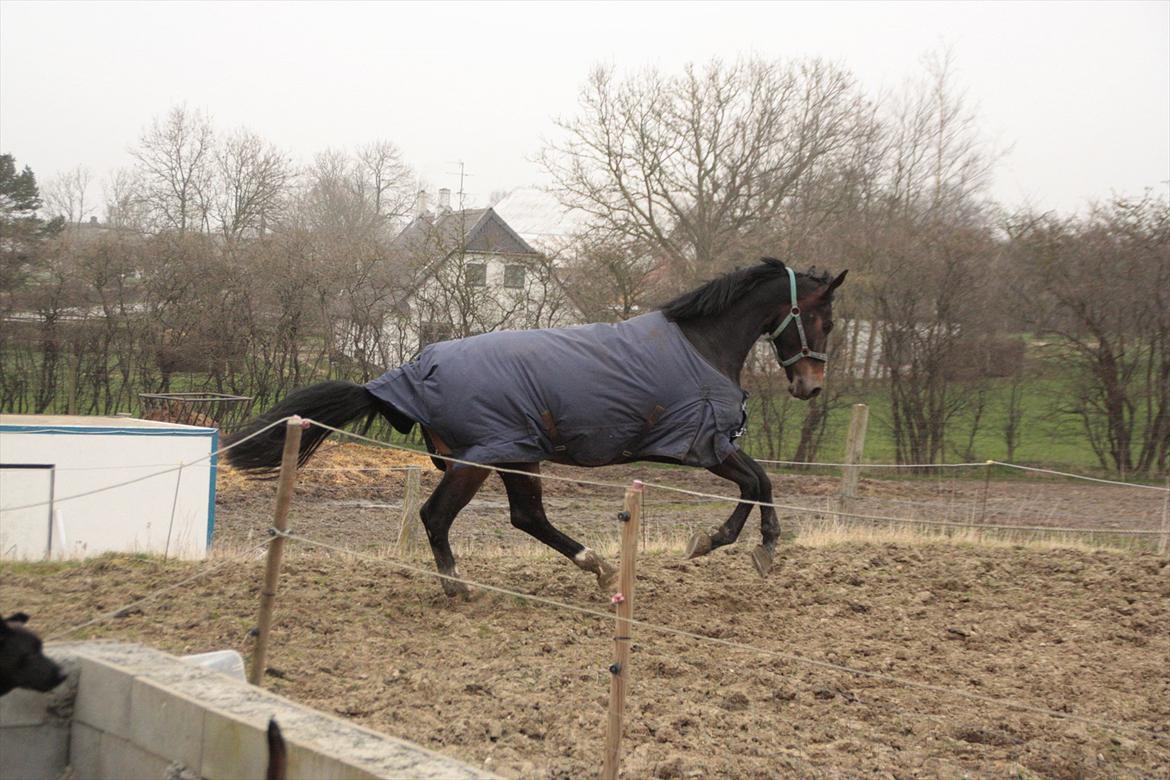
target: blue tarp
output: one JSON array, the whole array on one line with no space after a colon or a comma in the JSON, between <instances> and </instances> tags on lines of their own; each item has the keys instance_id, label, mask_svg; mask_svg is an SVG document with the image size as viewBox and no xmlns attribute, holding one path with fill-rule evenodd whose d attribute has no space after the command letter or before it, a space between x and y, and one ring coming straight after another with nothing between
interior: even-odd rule
<instances>
[{"instance_id":1,"label":"blue tarp","mask_svg":"<svg viewBox=\"0 0 1170 780\"><path fill-rule=\"evenodd\" d=\"M721 462L737 448L733 440L743 431L746 392L706 361L660 311L616 324L593 324L568 328L495 332L426 346L414 360L366 384L368 390L429 430L456 458L483 463L554 461L589 466L653 457L672 459L690 465L708 467Z\"/></svg>"}]
</instances>

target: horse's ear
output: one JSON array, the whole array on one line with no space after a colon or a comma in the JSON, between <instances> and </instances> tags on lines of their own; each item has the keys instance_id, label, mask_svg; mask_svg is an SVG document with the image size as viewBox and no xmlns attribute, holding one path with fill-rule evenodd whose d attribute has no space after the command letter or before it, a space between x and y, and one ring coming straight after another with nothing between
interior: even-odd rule
<instances>
[{"instance_id":1,"label":"horse's ear","mask_svg":"<svg viewBox=\"0 0 1170 780\"><path fill-rule=\"evenodd\" d=\"M834 278L829 284L824 294L829 295L838 287L843 283L849 270L846 269Z\"/></svg>"},{"instance_id":2,"label":"horse's ear","mask_svg":"<svg viewBox=\"0 0 1170 780\"><path fill-rule=\"evenodd\" d=\"M2 622L7 623L12 622L10 623L26 624L30 618L26 613L18 612L2 619Z\"/></svg>"}]
</instances>

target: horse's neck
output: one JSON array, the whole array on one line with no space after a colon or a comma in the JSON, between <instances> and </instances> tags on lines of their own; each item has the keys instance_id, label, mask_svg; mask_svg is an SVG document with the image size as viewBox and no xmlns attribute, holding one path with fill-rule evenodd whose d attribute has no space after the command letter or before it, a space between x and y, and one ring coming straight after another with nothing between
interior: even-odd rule
<instances>
[{"instance_id":1,"label":"horse's neck","mask_svg":"<svg viewBox=\"0 0 1170 780\"><path fill-rule=\"evenodd\" d=\"M743 367L770 314L762 305L748 306L747 310L735 306L720 316L680 322L679 327L692 346L712 365L731 380L739 384Z\"/></svg>"}]
</instances>

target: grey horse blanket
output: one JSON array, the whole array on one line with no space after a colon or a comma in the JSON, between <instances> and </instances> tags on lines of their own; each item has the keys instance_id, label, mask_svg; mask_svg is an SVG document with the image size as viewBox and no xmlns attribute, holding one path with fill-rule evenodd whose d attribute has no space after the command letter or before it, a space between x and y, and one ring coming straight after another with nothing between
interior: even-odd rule
<instances>
[{"instance_id":1,"label":"grey horse blanket","mask_svg":"<svg viewBox=\"0 0 1170 780\"><path fill-rule=\"evenodd\" d=\"M658 311L615 324L594 324L558 329L495 332L426 346L414 360L366 384L368 390L429 430L453 457L483 463L555 461L589 467L647 458L665 458L700 467L714 466L734 452L746 418L746 392L712 366L688 342L678 327Z\"/></svg>"}]
</instances>

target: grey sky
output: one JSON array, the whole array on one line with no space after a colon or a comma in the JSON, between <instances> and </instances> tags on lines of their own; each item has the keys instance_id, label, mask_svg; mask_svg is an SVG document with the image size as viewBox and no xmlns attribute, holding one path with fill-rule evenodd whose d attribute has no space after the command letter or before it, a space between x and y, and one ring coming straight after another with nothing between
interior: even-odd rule
<instances>
[{"instance_id":1,"label":"grey sky","mask_svg":"<svg viewBox=\"0 0 1170 780\"><path fill-rule=\"evenodd\" d=\"M32 167L41 181L81 163L99 180L130 161L127 150L151 119L179 102L207 111L221 131L245 125L304 162L326 147L349 148L380 137L393 141L431 186L458 188L457 159L467 162L469 203L484 203L491 191L543 182L532 159L554 129L550 117L574 112L578 89L592 64L602 61L628 70L653 65L672 70L685 62L750 53L771 57L820 56L851 68L873 94L917 74L920 56L945 45L953 49L959 83L977 107L985 136L1010 151L998 168L993 193L1000 201L1068 211L1090 199L1155 187L1164 192L1170 175L1170 2L928 4L924 3L642 4L574 3L450 4L234 3L84 4L3 2L0 6L0 148Z\"/></svg>"}]
</instances>

